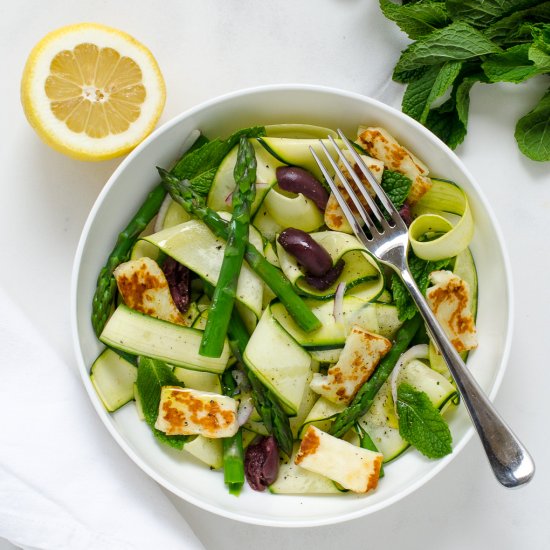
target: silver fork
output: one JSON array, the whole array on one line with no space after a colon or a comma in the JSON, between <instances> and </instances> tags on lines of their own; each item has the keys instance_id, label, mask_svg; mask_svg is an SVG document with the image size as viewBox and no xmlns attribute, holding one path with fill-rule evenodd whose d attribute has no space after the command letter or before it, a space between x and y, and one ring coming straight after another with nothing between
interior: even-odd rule
<instances>
[{"instance_id":1,"label":"silver fork","mask_svg":"<svg viewBox=\"0 0 550 550\"><path fill-rule=\"evenodd\" d=\"M535 465L529 453L500 416L467 368L432 312L412 276L407 263L407 255L409 244L408 229L398 212L352 145L339 129L338 134L347 147L355 162L366 178L390 219L386 219L381 210L364 186L333 138L329 136L330 141L346 169L353 179L363 198L370 207L371 213L366 210L346 178L322 141L321 145L336 175L349 195L368 231L364 231L323 163L311 146L311 153L322 172L356 236L379 261L395 270L409 291L421 314L433 340L446 362L480 438L493 471L498 481L506 487L513 488L529 482L534 475Z\"/></svg>"}]
</instances>

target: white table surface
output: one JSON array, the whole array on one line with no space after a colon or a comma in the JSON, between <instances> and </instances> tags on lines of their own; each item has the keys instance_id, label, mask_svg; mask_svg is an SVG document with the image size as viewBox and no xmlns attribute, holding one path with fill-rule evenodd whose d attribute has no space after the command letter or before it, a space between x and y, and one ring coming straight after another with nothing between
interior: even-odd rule
<instances>
[{"instance_id":1,"label":"white table surface","mask_svg":"<svg viewBox=\"0 0 550 550\"><path fill-rule=\"evenodd\" d=\"M94 200L121 159L94 164L71 160L46 147L27 125L19 101L19 82L25 59L32 46L47 32L62 25L82 21L96 21L118 27L136 36L153 50L167 81L168 98L161 122L206 99L241 88L264 84L297 82L328 85L384 98L387 102L399 107L401 88L393 83L386 90L373 89L369 74L372 70L391 74L392 65L381 61L380 52L395 61L407 38L380 15L376 0L278 0L270 2L247 0L170 0L156 1L60 0L11 2L0 0L0 48L2 63L0 82L2 195L0 201L2 256L0 281L68 363L75 363L69 327L69 287L73 257L84 222ZM549 84L548 78L540 78L523 85L476 85L472 93L468 139L457 151L480 184L494 209L505 236L512 264L516 307L514 338L509 366L495 403L531 451L539 467L533 483L518 491L506 491L493 479L478 441L474 438L449 467L421 489L394 506L370 516L341 525L308 529L282 530L247 525L216 517L172 496L173 501L208 549L350 548L360 547L466 549L545 549L550 547L550 489L547 405L550 371L548 351L550 321L549 260L550 164L533 163L519 154L513 136L515 121L535 103ZM0 541L0 549L14 548L8 543Z\"/></svg>"}]
</instances>

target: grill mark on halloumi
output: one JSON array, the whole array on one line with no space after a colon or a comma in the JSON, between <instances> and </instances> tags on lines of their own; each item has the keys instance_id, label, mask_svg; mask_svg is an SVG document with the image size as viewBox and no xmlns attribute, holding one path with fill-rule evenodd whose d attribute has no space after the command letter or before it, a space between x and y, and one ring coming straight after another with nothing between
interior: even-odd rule
<instances>
[{"instance_id":1,"label":"grill mark on halloumi","mask_svg":"<svg viewBox=\"0 0 550 550\"><path fill-rule=\"evenodd\" d=\"M322 475L340 484L345 488L357 493L365 493L376 488L379 478L383 455L354 445L330 435L311 425L307 429L295 459L295 464L305 469Z\"/></svg>"},{"instance_id":2,"label":"grill mark on halloumi","mask_svg":"<svg viewBox=\"0 0 550 550\"><path fill-rule=\"evenodd\" d=\"M164 386L161 390L161 396L159 406L159 412L155 426L159 430L169 435L201 435L212 438L232 437L239 428L237 420L237 401L227 396L175 386Z\"/></svg>"},{"instance_id":3,"label":"grill mark on halloumi","mask_svg":"<svg viewBox=\"0 0 550 550\"><path fill-rule=\"evenodd\" d=\"M119 265L113 272L120 293L126 305L132 309L151 316L180 325L186 325L185 319L177 308L172 298L169 286L163 271L154 260L144 257L137 260L132 260Z\"/></svg>"},{"instance_id":4,"label":"grill mark on halloumi","mask_svg":"<svg viewBox=\"0 0 550 550\"><path fill-rule=\"evenodd\" d=\"M430 281L434 285L427 289L426 296L428 304L445 331L458 353L476 348L478 344L475 323L470 306L470 291L468 283L450 271L441 270L430 273Z\"/></svg>"}]
</instances>

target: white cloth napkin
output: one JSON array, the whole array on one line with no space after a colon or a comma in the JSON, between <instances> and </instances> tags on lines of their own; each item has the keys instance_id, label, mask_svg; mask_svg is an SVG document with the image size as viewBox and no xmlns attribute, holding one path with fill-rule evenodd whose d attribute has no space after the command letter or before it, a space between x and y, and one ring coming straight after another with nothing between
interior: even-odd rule
<instances>
[{"instance_id":1,"label":"white cloth napkin","mask_svg":"<svg viewBox=\"0 0 550 550\"><path fill-rule=\"evenodd\" d=\"M196 550L203 549L202 545L159 487L131 462L111 438L97 417L75 370L61 360L6 293L0 288L0 456L0 536L25 549L56 550L135 550L157 548Z\"/></svg>"}]
</instances>

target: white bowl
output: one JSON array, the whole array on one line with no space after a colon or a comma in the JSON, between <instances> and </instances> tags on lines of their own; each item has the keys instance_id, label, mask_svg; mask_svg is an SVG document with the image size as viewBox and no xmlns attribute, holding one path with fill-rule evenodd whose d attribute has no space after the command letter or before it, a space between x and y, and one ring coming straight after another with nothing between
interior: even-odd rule
<instances>
[{"instance_id":1,"label":"white bowl","mask_svg":"<svg viewBox=\"0 0 550 550\"><path fill-rule=\"evenodd\" d=\"M187 454L160 447L153 438L146 424L140 421L133 406L129 405L111 415L105 411L89 380L89 368L102 348L95 336L90 323L92 298L99 270L103 265L118 235L158 179L155 166L171 166L187 135L197 127L209 137L225 136L235 129L257 124L290 123L306 123L341 129L352 135L360 123L384 127L428 165L432 174L452 180L464 188L470 199L476 226L471 248L477 264L479 279L479 312L478 317L479 347L470 357L468 364L483 388L493 399L502 379L510 345L512 318L510 271L499 227L478 185L454 153L422 126L402 113L379 102L357 94L317 86L281 85L246 90L230 94L195 107L162 126L124 160L112 176L98 198L85 225L75 259L72 287L72 322L74 342L82 379L98 414L111 434L133 461L155 480L178 496L206 510L236 520L270 526L303 527L336 523L375 512L401 499L428 481L454 459L474 433L464 406L453 414L450 422L454 453L438 461L431 461L412 450L386 467L386 474L375 492L367 495L305 496L287 496L255 492L246 487L239 498L229 495L223 483L223 473L210 471Z\"/></svg>"}]
</instances>

